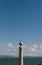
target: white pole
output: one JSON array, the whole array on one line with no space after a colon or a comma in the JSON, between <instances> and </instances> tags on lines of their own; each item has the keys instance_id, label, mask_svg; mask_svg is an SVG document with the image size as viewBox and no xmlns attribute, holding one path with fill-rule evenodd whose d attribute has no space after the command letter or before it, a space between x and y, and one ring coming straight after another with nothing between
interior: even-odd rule
<instances>
[{"instance_id":1,"label":"white pole","mask_svg":"<svg viewBox=\"0 0 42 65\"><path fill-rule=\"evenodd\" d=\"M21 41L19 44L19 65L23 65L23 43Z\"/></svg>"}]
</instances>

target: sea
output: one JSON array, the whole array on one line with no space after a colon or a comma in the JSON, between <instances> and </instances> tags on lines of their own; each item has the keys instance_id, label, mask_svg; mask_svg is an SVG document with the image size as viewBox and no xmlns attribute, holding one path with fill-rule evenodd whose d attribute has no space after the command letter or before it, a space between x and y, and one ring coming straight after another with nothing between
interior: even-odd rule
<instances>
[{"instance_id":1,"label":"sea","mask_svg":"<svg viewBox=\"0 0 42 65\"><path fill-rule=\"evenodd\" d=\"M24 57L23 64L24 65L35 65L42 64L42 57ZM6 57L8 58L4 57L6 58L0 58L0 65L19 65L18 61L18 57Z\"/></svg>"}]
</instances>

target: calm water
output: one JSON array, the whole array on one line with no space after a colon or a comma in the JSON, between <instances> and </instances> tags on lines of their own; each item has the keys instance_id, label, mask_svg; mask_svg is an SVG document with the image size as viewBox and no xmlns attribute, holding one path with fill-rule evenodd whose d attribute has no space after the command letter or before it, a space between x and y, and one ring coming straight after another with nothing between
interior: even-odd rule
<instances>
[{"instance_id":1,"label":"calm water","mask_svg":"<svg viewBox=\"0 0 42 65\"><path fill-rule=\"evenodd\" d=\"M41 57L37 58L32 58L28 57L27 59L25 56L24 61L24 65L35 65L42 64L42 58ZM18 65L18 58L0 58L0 65Z\"/></svg>"}]
</instances>

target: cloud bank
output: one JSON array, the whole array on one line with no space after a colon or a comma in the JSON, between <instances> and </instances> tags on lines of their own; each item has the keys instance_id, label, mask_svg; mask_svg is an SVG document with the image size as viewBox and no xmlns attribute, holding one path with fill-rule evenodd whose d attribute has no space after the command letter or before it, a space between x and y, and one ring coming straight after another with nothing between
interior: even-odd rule
<instances>
[{"instance_id":1,"label":"cloud bank","mask_svg":"<svg viewBox=\"0 0 42 65\"><path fill-rule=\"evenodd\" d=\"M28 56L39 57L41 56L42 58L42 45L34 45L36 44L29 46L31 45L25 44L23 44L23 54L24 56ZM0 55L5 55L18 57L19 53L19 45L11 44L13 43L8 43L6 47L2 49L0 46Z\"/></svg>"}]
</instances>

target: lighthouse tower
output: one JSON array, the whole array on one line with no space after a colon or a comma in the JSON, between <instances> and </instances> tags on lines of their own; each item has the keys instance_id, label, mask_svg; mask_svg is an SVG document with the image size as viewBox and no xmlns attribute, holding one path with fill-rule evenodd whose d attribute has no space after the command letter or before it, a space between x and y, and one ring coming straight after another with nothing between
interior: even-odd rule
<instances>
[{"instance_id":1,"label":"lighthouse tower","mask_svg":"<svg viewBox=\"0 0 42 65\"><path fill-rule=\"evenodd\" d=\"M19 65L23 65L23 43L21 41L19 44Z\"/></svg>"}]
</instances>

